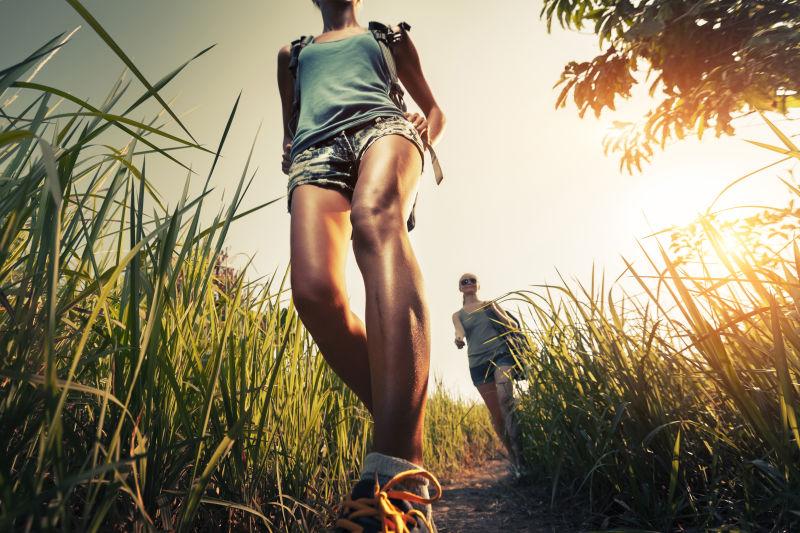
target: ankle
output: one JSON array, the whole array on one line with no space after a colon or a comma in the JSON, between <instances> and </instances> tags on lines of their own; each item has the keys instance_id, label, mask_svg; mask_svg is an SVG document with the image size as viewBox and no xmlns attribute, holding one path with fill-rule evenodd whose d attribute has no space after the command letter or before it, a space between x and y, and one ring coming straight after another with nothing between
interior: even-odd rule
<instances>
[{"instance_id":1,"label":"ankle","mask_svg":"<svg viewBox=\"0 0 800 533\"><path fill-rule=\"evenodd\" d=\"M365 459L360 478L364 480L377 480L381 488L397 475L412 470L424 470L422 466L401 458L372 451ZM426 499L430 498L428 478L420 476L411 476L402 480L402 482L392 487L392 490L405 490ZM431 508L430 504L414 504L414 506L423 511L426 516L430 518Z\"/></svg>"}]
</instances>

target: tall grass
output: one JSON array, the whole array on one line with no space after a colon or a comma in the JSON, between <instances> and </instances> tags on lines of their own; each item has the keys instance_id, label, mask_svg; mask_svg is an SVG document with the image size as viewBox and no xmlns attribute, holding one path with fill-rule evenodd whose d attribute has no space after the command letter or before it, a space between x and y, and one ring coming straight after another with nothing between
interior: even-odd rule
<instances>
[{"instance_id":1,"label":"tall grass","mask_svg":"<svg viewBox=\"0 0 800 533\"><path fill-rule=\"evenodd\" d=\"M330 373L287 302L280 277L256 284L222 265L219 259L230 224L241 215L242 195L249 185L247 164L229 205L204 227L201 215L216 163L235 114L235 105L200 195L190 199L185 190L173 208L166 207L152 185L147 163L158 157L179 161L173 148L205 150L193 141L167 132L160 115L147 124L127 118L156 94L150 88L127 108L119 108L128 87L120 80L99 109L55 88L18 81L19 75L58 46L54 39L20 65L2 72L0 87L23 89L30 104L16 111L4 107L0 140L0 219L2 223L0 343L2 350L0 393L0 432L3 438L0 528L82 530L178 528L214 529L222 524L309 528L344 489L367 444L369 424L353 396ZM107 143L109 129L121 130L129 141L117 149ZM150 87L163 87L173 75ZM55 98L68 101L58 108Z\"/></svg>"},{"instance_id":2,"label":"tall grass","mask_svg":"<svg viewBox=\"0 0 800 533\"><path fill-rule=\"evenodd\" d=\"M237 100L214 151L200 146L159 94L190 62L153 84L146 80L104 29L76 0L67 0L146 88L132 96L130 85L120 78L98 108L65 91L22 79L26 73L50 59L69 39L58 36L17 64L0 71L0 436L0 529L77 531L230 530L318 531L330 522L331 508L348 489L369 444L371 424L364 409L326 365L293 310L282 276L255 281L224 263L224 245L231 223L273 202L244 211L241 204L253 176L246 161L229 205L213 216L204 216L217 165L237 112ZM489 420L442 392L432 397L430 424L450 415L460 422L429 431L429 450L448 442L447 454L429 454L432 466L444 468L465 457L470 444L485 446ZM166 202L155 189L152 169L156 160L169 161L185 175L187 185L177 202ZM187 151L208 154L211 168L203 176L192 173L181 160ZM149 105L159 108L148 123L132 119ZM188 193L190 180L202 180L202 191L192 198Z\"/></svg>"},{"instance_id":3,"label":"tall grass","mask_svg":"<svg viewBox=\"0 0 800 533\"><path fill-rule=\"evenodd\" d=\"M526 327L529 345L523 354L529 386L522 392L520 410L526 458L534 470L551 482L553 503L566 495L580 498L588 510L593 527L662 531L731 528L748 531L788 531L800 528L800 436L797 422L800 361L800 251L796 242L799 212L791 206L785 209L772 209L734 224L709 212L684 231L674 231L671 249L643 246L644 264L627 264L626 278L639 290L635 295L594 275L589 286L563 283L515 295L530 309ZM796 157L799 152L787 136L775 129L785 146L771 149ZM800 191L787 182L793 196Z\"/></svg>"},{"instance_id":4,"label":"tall grass","mask_svg":"<svg viewBox=\"0 0 800 533\"><path fill-rule=\"evenodd\" d=\"M425 415L424 460L426 468L441 476L446 476L472 464L478 464L498 454L501 446L493 430L488 410L484 405L457 397L448 391L441 379L436 379L433 393L429 396Z\"/></svg>"}]
</instances>

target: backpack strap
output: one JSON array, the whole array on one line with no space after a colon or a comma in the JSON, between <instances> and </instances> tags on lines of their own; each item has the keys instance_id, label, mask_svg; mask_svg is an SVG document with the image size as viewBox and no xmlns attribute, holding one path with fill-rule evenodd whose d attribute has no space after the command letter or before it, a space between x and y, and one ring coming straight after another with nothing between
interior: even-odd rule
<instances>
[{"instance_id":1,"label":"backpack strap","mask_svg":"<svg viewBox=\"0 0 800 533\"><path fill-rule=\"evenodd\" d=\"M299 119L300 103L300 85L297 79L297 71L299 63L299 56L305 46L309 45L313 40L313 36L306 35L295 40L291 43L290 54L289 70L294 81L294 89L292 106L292 110L288 126L289 131L293 136L296 131L297 125Z\"/></svg>"},{"instance_id":2,"label":"backpack strap","mask_svg":"<svg viewBox=\"0 0 800 533\"><path fill-rule=\"evenodd\" d=\"M434 174L435 180L437 185L441 184L444 178L443 171L437 155L434 149L430 144L426 148L429 153L431 158L431 162Z\"/></svg>"},{"instance_id":3,"label":"backpack strap","mask_svg":"<svg viewBox=\"0 0 800 533\"><path fill-rule=\"evenodd\" d=\"M410 31L411 27L407 22L400 22L397 26L397 30L391 27L376 21L369 22L369 30L375 35L376 39L390 45L400 42L403 38L405 32Z\"/></svg>"},{"instance_id":4,"label":"backpack strap","mask_svg":"<svg viewBox=\"0 0 800 533\"><path fill-rule=\"evenodd\" d=\"M404 101L404 92L398 78L396 63L392 51L392 47L403 39L405 31L410 30L411 26L407 23L401 22L396 30L391 27L378 22L372 21L368 26L374 37L379 44L390 76L390 97L403 112L407 111L407 107Z\"/></svg>"},{"instance_id":5,"label":"backpack strap","mask_svg":"<svg viewBox=\"0 0 800 533\"><path fill-rule=\"evenodd\" d=\"M512 353L517 352L526 345L526 341L525 336L521 333L522 329L521 323L514 314L506 310L503 310L510 320L511 324L507 324L498 314L490 304L483 309L486 315L498 328L502 330L500 335Z\"/></svg>"},{"instance_id":6,"label":"backpack strap","mask_svg":"<svg viewBox=\"0 0 800 533\"><path fill-rule=\"evenodd\" d=\"M400 22L396 29L376 21L371 21L368 26L380 47L390 76L390 97L403 112L408 111L404 99L404 92L399 80L396 63L392 50L393 46L402 41L411 27L407 22ZM441 183L444 178L442 169L437 154L429 144L426 148L430 154L435 178L437 185Z\"/></svg>"},{"instance_id":7,"label":"backpack strap","mask_svg":"<svg viewBox=\"0 0 800 533\"><path fill-rule=\"evenodd\" d=\"M297 69L299 61L299 56L302 49L313 41L313 36L305 35L293 41L290 46L290 58L289 69L293 78L297 78Z\"/></svg>"},{"instance_id":8,"label":"backpack strap","mask_svg":"<svg viewBox=\"0 0 800 533\"><path fill-rule=\"evenodd\" d=\"M400 82L392 49L394 45L402 41L405 35L412 27L406 22L399 23L396 29L379 22L371 21L368 28L378 43L385 61L390 78L390 99L404 112L408 111L404 98L404 91ZM313 41L313 36L305 35L291 42L289 67L294 83L294 90L291 115L288 126L289 133L294 135L299 120L300 108L300 85L297 79L300 52ZM436 183L440 184L443 179L443 172L435 151L431 146L426 146L430 155Z\"/></svg>"}]
</instances>

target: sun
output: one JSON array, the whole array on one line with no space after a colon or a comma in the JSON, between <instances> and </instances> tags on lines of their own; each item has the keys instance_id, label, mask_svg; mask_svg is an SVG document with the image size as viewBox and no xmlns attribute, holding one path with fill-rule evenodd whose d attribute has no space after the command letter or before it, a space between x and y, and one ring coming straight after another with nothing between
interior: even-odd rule
<instances>
[{"instance_id":1,"label":"sun","mask_svg":"<svg viewBox=\"0 0 800 533\"><path fill-rule=\"evenodd\" d=\"M734 230L723 230L719 235L718 243L721 249L725 251L728 255L742 258L749 255L750 251L749 247L739 235L738 236Z\"/></svg>"},{"instance_id":2,"label":"sun","mask_svg":"<svg viewBox=\"0 0 800 533\"><path fill-rule=\"evenodd\" d=\"M701 178L694 174L674 175L664 175L655 172L653 175L643 176L638 186L637 202L641 209L641 222L639 226L644 234L650 234L671 227L680 227L690 224L701 216L719 189L717 180Z\"/></svg>"}]
</instances>

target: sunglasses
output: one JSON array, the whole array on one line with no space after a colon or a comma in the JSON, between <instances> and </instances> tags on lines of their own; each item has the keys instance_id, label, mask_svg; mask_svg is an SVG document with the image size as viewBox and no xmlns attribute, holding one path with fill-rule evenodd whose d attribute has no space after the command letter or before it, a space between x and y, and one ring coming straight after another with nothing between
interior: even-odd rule
<instances>
[{"instance_id":1,"label":"sunglasses","mask_svg":"<svg viewBox=\"0 0 800 533\"><path fill-rule=\"evenodd\" d=\"M460 281L460 285L463 286L474 284L478 281L474 278L466 278L461 280Z\"/></svg>"}]
</instances>

